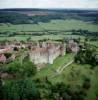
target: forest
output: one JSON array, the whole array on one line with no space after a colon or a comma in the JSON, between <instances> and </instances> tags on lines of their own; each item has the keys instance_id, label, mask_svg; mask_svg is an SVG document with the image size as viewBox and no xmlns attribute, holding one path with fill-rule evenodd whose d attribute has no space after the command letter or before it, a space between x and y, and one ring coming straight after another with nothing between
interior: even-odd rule
<instances>
[{"instance_id":1,"label":"forest","mask_svg":"<svg viewBox=\"0 0 98 100\"><path fill-rule=\"evenodd\" d=\"M73 19L85 21L90 22L97 24L98 22L98 18L97 20L98 14L98 12L97 11L79 10L65 10L67 9L60 10L56 10L40 9L1 9L0 12L0 23L4 23L19 24L30 24L35 23L33 24L38 24L38 22L48 22L55 19Z\"/></svg>"}]
</instances>

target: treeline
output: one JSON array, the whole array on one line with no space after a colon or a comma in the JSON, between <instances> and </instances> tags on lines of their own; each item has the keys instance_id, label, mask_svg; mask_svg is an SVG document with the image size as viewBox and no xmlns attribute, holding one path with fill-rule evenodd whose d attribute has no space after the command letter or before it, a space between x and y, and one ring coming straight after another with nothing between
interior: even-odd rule
<instances>
[{"instance_id":1,"label":"treeline","mask_svg":"<svg viewBox=\"0 0 98 100\"><path fill-rule=\"evenodd\" d=\"M29 17L30 20L32 20L34 24L38 24L38 22L48 22L52 20L59 19L65 19L65 16L60 14L57 14L53 15L39 15L41 16L38 15Z\"/></svg>"},{"instance_id":2,"label":"treeline","mask_svg":"<svg viewBox=\"0 0 98 100\"><path fill-rule=\"evenodd\" d=\"M60 14L50 15L42 15L28 16L28 15L15 12L0 12L0 23L5 23L18 24L33 24L31 23L36 24L38 24L38 22L48 22L53 19L64 19L64 15L61 16L61 14L59 15Z\"/></svg>"},{"instance_id":3,"label":"treeline","mask_svg":"<svg viewBox=\"0 0 98 100\"><path fill-rule=\"evenodd\" d=\"M47 34L48 35L52 34L56 35L63 32L63 33L66 32L71 32L70 36L71 35L76 35L87 36L85 37L90 36L91 36L93 40L95 37L95 41L98 35L98 32L91 32L93 31L78 29L80 30L47 30L43 29L43 31L28 31L28 34L26 32L22 31L17 33L18 32L9 32L11 31L0 32L0 36L5 36L5 35L9 37L11 36L20 35L21 36L22 35L34 35L32 36L36 35L34 36L39 36ZM34 22L37 23L37 21ZM11 24L6 24L9 25ZM70 34L65 34L68 35ZM29 32L30 32L30 33L29 34Z\"/></svg>"},{"instance_id":4,"label":"treeline","mask_svg":"<svg viewBox=\"0 0 98 100\"><path fill-rule=\"evenodd\" d=\"M21 14L13 12L0 12L0 23L8 23L15 24L19 24L24 23L22 24L30 23L28 16Z\"/></svg>"},{"instance_id":5,"label":"treeline","mask_svg":"<svg viewBox=\"0 0 98 100\"><path fill-rule=\"evenodd\" d=\"M35 9L34 11L30 10L31 11L27 10L27 13L25 10L21 11L14 10L10 11L8 10L4 10L0 11L0 23L4 23L19 24L25 24L29 23L28 24L32 23L37 24L39 22L48 22L55 19L73 19L85 21L90 22L97 24L98 22L98 12L92 11L94 13L92 13L89 11L82 11L66 10L39 10L41 9L37 10ZM35 16L28 16L28 13L33 14L35 14ZM41 13L40 15L38 14Z\"/></svg>"},{"instance_id":6,"label":"treeline","mask_svg":"<svg viewBox=\"0 0 98 100\"><path fill-rule=\"evenodd\" d=\"M82 45L80 45L80 49L76 55L75 58L75 62L77 63L84 64L88 64L92 66L92 68L96 67L98 64L98 56L97 58L96 48L92 46L91 46L87 43L87 39L85 40L86 42L84 42L84 46Z\"/></svg>"},{"instance_id":7,"label":"treeline","mask_svg":"<svg viewBox=\"0 0 98 100\"><path fill-rule=\"evenodd\" d=\"M78 29L80 30L72 30L72 35L78 35L91 36L98 36L98 32L93 32L86 30Z\"/></svg>"}]
</instances>

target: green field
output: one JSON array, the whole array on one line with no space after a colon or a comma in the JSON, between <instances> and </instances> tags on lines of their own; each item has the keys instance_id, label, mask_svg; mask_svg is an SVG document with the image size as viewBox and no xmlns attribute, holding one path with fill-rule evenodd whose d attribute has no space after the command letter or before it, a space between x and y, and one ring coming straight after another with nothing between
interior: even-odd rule
<instances>
[{"instance_id":1,"label":"green field","mask_svg":"<svg viewBox=\"0 0 98 100\"><path fill-rule=\"evenodd\" d=\"M98 31L98 25L95 25L81 21L77 20L54 20L49 23L43 24L45 23L41 23L42 27L46 27L44 28L48 30L54 29L53 30L57 29L55 30L68 30L77 29L75 30L82 29L92 31Z\"/></svg>"},{"instance_id":2,"label":"green field","mask_svg":"<svg viewBox=\"0 0 98 100\"><path fill-rule=\"evenodd\" d=\"M36 40L49 39L53 39L53 40L65 38L76 38L80 37L83 38L83 36L75 35L71 35L70 36L71 32L60 32L60 31L64 30L63 31L75 29L76 30L80 29L87 30L91 31L96 32L98 31L98 25L96 24L97 25L89 23L77 20L52 20L51 22L45 23L41 23L41 22L38 24L21 24L17 25L7 24L0 24L0 32L15 32L19 34L24 33L27 35L17 35L10 37L5 36L7 35L1 36L0 35L0 40L16 40L14 39L19 40L27 40L27 38L31 37L32 40ZM34 32L34 30L37 35L37 33L39 34L38 32L43 33L45 34L40 36L32 35L28 35L26 34L30 34ZM52 32L52 35L51 32L49 33L45 31L48 30L52 31L55 30L59 32L57 33L55 34L57 35L53 34L54 33L56 32Z\"/></svg>"},{"instance_id":3,"label":"green field","mask_svg":"<svg viewBox=\"0 0 98 100\"><path fill-rule=\"evenodd\" d=\"M66 39L71 38L77 38L81 37L83 40L84 36L76 35L49 35L35 36L27 35L23 35L19 36L21 35L17 35L15 36L9 37L3 36L5 37L0 37L0 41L5 40L11 40L9 41L17 40L21 41L19 40L24 40L24 41L28 39L30 36L31 38L31 40L37 41L37 40L50 39L54 40L66 38L64 39L68 38Z\"/></svg>"},{"instance_id":4,"label":"green field","mask_svg":"<svg viewBox=\"0 0 98 100\"><path fill-rule=\"evenodd\" d=\"M20 31L26 32L39 31L43 31L44 29L49 30L68 30L77 29L75 30L82 29L92 31L98 31L98 25L96 25L89 23L77 20L53 20L50 22L46 23L32 24L22 24L18 25L6 24L0 24L0 31L2 32L6 31L13 32L22 32Z\"/></svg>"},{"instance_id":5,"label":"green field","mask_svg":"<svg viewBox=\"0 0 98 100\"><path fill-rule=\"evenodd\" d=\"M98 47L98 40L96 41L90 41L90 45L91 44Z\"/></svg>"}]
</instances>

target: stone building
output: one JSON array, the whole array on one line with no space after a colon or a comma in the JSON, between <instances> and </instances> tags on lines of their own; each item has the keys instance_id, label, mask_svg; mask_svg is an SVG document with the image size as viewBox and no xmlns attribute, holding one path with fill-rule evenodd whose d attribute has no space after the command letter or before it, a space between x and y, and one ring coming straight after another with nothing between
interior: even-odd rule
<instances>
[{"instance_id":1,"label":"stone building","mask_svg":"<svg viewBox=\"0 0 98 100\"><path fill-rule=\"evenodd\" d=\"M67 44L67 51L74 52L72 53L77 53L79 51L79 47L78 43L73 40L69 40Z\"/></svg>"},{"instance_id":2,"label":"stone building","mask_svg":"<svg viewBox=\"0 0 98 100\"><path fill-rule=\"evenodd\" d=\"M0 54L0 63L5 63L7 59L6 58L4 54Z\"/></svg>"},{"instance_id":3,"label":"stone building","mask_svg":"<svg viewBox=\"0 0 98 100\"><path fill-rule=\"evenodd\" d=\"M50 43L45 42L41 43L37 43L37 44L32 46L32 47L29 54L30 55L30 59L33 63L34 61L34 64L45 64L50 63L48 64L53 64L53 62L57 57L61 55L61 56L65 55L65 50L66 52L65 47L65 45L61 43Z\"/></svg>"}]
</instances>

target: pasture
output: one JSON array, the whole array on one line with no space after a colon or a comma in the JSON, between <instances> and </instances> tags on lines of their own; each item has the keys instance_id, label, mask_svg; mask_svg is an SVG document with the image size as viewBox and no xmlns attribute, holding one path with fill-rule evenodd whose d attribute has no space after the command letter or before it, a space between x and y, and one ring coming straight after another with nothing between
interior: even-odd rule
<instances>
[{"instance_id":1,"label":"pasture","mask_svg":"<svg viewBox=\"0 0 98 100\"><path fill-rule=\"evenodd\" d=\"M14 25L7 23L8 24L2 23L0 25L0 32L9 32L7 33L16 32L17 34L21 34L22 32L22 35L8 36L7 37L4 33L2 37L0 34L0 41L5 40L28 40L26 39L30 37L32 41L33 39L34 41L37 40L47 39L51 39L55 40L65 38L80 38L78 37L84 38L83 36L75 35L71 35L71 32L67 32L65 31L76 30L82 29L84 30L88 30L92 32L97 32L98 30L98 25L96 24L89 23L78 20L53 20L47 23L41 23L41 22L38 24L22 24ZM41 33L44 34L40 36L37 34ZM34 34L36 35L29 35L31 34L35 33ZM56 31L57 31L57 33L53 32ZM47 32L50 31L52 32ZM66 32L61 32L64 31Z\"/></svg>"},{"instance_id":2,"label":"pasture","mask_svg":"<svg viewBox=\"0 0 98 100\"><path fill-rule=\"evenodd\" d=\"M97 25L90 23L85 22L78 20L53 20L47 23L41 23L41 22L38 24L21 24L17 25L7 24L3 24L5 23L0 24L0 32L7 32L5 31L12 32L30 32L34 31L38 32L36 31L51 30L70 30L77 29L75 30L81 29L85 30L94 31L94 32L98 31L98 25Z\"/></svg>"}]
</instances>

